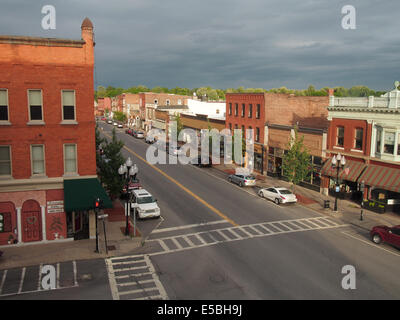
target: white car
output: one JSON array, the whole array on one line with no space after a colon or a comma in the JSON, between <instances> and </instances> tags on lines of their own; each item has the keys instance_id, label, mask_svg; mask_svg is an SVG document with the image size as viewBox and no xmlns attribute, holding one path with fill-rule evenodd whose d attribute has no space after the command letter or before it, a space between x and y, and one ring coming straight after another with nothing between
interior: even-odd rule
<instances>
[{"instance_id":1,"label":"white car","mask_svg":"<svg viewBox=\"0 0 400 320\"><path fill-rule=\"evenodd\" d=\"M131 208L135 210L138 215L139 219L150 218L156 218L160 217L160 209L157 204L157 200L145 189L138 189L133 191L132 201L131 204Z\"/></svg>"},{"instance_id":2,"label":"white car","mask_svg":"<svg viewBox=\"0 0 400 320\"><path fill-rule=\"evenodd\" d=\"M114 126L118 126L118 123L116 122L113 123Z\"/></svg>"},{"instance_id":3,"label":"white car","mask_svg":"<svg viewBox=\"0 0 400 320\"><path fill-rule=\"evenodd\" d=\"M109 124L113 124L113 121L112 120L108 120L107 123Z\"/></svg>"},{"instance_id":4,"label":"white car","mask_svg":"<svg viewBox=\"0 0 400 320\"><path fill-rule=\"evenodd\" d=\"M122 124L118 124L118 128L123 128L123 125Z\"/></svg>"},{"instance_id":5,"label":"white car","mask_svg":"<svg viewBox=\"0 0 400 320\"><path fill-rule=\"evenodd\" d=\"M289 190L285 188L281 187L270 187L268 188L263 188L258 191L258 195L265 198L269 199L273 201L277 204L290 203L295 203L297 202L297 198L295 194L294 194Z\"/></svg>"}]
</instances>

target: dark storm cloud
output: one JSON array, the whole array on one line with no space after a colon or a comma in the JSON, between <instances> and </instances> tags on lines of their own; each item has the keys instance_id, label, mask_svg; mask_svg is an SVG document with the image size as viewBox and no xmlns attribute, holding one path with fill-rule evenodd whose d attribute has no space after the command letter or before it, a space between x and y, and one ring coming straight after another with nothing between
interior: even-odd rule
<instances>
[{"instance_id":1,"label":"dark storm cloud","mask_svg":"<svg viewBox=\"0 0 400 320\"><path fill-rule=\"evenodd\" d=\"M48 37L80 38L80 24L86 15L91 19L95 27L96 49L96 84L127 87L142 84L152 87L159 85L171 88L177 86L190 88L208 85L221 88L244 86L258 88L285 87L302 89L312 84L318 88L326 86L349 86L363 84L375 89L390 89L394 80L400 79L398 72L400 46L397 33L400 23L397 17L400 7L398 1L351 0L347 1L293 0L251 0L247 1L231 0L206 1L178 0L165 1L147 0L121 1L69 0L59 1L3 0L0 15L0 29L2 34L15 34ZM54 5L57 11L57 30L44 31L41 27L41 7L47 4ZM344 30L341 26L341 7L351 4L357 9L357 30Z\"/></svg>"}]
</instances>

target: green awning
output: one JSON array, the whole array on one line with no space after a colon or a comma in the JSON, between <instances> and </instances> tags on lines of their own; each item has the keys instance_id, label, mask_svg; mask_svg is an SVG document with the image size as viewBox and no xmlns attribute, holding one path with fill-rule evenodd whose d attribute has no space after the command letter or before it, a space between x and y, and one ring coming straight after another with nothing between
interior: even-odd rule
<instances>
[{"instance_id":1,"label":"green awning","mask_svg":"<svg viewBox=\"0 0 400 320\"><path fill-rule=\"evenodd\" d=\"M64 198L65 212L78 211L89 210L94 208L94 203L96 198L100 198L103 202L103 208L113 208L112 203L110 199L101 185L97 178L92 178L88 179L74 179L64 180Z\"/></svg>"}]
</instances>

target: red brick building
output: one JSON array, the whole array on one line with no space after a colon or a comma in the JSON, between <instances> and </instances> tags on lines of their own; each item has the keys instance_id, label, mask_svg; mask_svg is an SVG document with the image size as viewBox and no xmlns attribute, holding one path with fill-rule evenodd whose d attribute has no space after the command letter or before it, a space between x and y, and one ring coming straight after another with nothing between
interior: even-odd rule
<instances>
[{"instance_id":1,"label":"red brick building","mask_svg":"<svg viewBox=\"0 0 400 320\"><path fill-rule=\"evenodd\" d=\"M72 189L79 190L81 181L98 187L96 172L94 122L93 107L94 103L93 92L94 48L92 23L86 17L81 26L82 40L53 39L18 36L0 36L0 68L1 72L0 85L0 245L16 243L43 241L73 237L80 232L88 236L89 229L93 227L93 216L88 213L89 207L83 205L85 201L93 202L92 197L99 195L82 192L86 199L75 197Z\"/></svg>"},{"instance_id":2,"label":"red brick building","mask_svg":"<svg viewBox=\"0 0 400 320\"><path fill-rule=\"evenodd\" d=\"M105 115L105 112L107 109L110 114L111 112L111 98L109 97L105 97L103 98L98 98L97 105L97 115Z\"/></svg>"},{"instance_id":3,"label":"red brick building","mask_svg":"<svg viewBox=\"0 0 400 320\"><path fill-rule=\"evenodd\" d=\"M329 100L327 96L318 97L302 96L296 96L292 94L258 93L227 93L226 98L226 129L254 129L254 169L259 172L275 176L281 176L282 159L286 151L290 136L294 134L294 126L298 125L299 133L304 136L304 144L309 150L312 156L311 160L317 170L321 167L326 141L326 135L328 126L326 106ZM310 173L308 184L319 189L319 171Z\"/></svg>"},{"instance_id":4,"label":"red brick building","mask_svg":"<svg viewBox=\"0 0 400 320\"><path fill-rule=\"evenodd\" d=\"M396 88L381 97L341 98L331 96L328 111L328 119L330 123L328 134L327 153L327 160L322 171L324 192L335 196L335 185L338 177L340 188L339 197L354 200L358 202L362 199L360 185L363 180L365 185L364 194L364 200L370 200L372 204L381 203L390 208L400 209L400 91ZM346 164L337 177L337 170L332 169L331 158L339 153L346 158Z\"/></svg>"}]
</instances>

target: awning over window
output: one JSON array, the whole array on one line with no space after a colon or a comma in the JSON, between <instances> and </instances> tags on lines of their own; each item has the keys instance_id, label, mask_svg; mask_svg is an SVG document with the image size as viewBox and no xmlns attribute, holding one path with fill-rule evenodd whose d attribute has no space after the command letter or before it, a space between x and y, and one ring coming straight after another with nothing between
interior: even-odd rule
<instances>
[{"instance_id":1,"label":"awning over window","mask_svg":"<svg viewBox=\"0 0 400 320\"><path fill-rule=\"evenodd\" d=\"M339 170L339 179L356 182L358 178L367 165L365 163L351 160L346 160L346 163L344 167ZM321 170L321 174L326 176L330 176L331 177L336 178L337 174L337 170L336 168L332 168L331 159L328 159L323 166Z\"/></svg>"},{"instance_id":2,"label":"awning over window","mask_svg":"<svg viewBox=\"0 0 400 320\"><path fill-rule=\"evenodd\" d=\"M382 166L373 165L369 165L359 178L358 182L364 181L365 185L372 186L391 191L400 193L400 169L398 169Z\"/></svg>"},{"instance_id":3,"label":"awning over window","mask_svg":"<svg viewBox=\"0 0 400 320\"><path fill-rule=\"evenodd\" d=\"M96 198L100 198L103 202L103 208L112 208L112 203L105 191L96 177L90 179L76 179L64 180L64 198L65 212L80 211L94 209L94 202Z\"/></svg>"}]
</instances>

